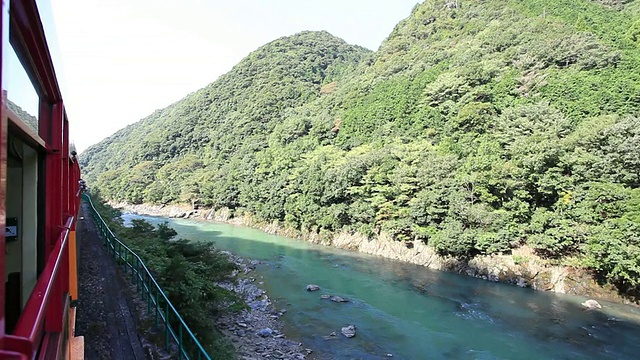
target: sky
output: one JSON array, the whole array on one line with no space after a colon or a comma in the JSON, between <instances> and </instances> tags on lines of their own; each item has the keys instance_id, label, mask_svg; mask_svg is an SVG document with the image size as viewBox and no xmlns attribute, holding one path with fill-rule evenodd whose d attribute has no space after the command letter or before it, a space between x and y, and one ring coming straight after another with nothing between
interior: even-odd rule
<instances>
[{"instance_id":1,"label":"sky","mask_svg":"<svg viewBox=\"0 0 640 360\"><path fill-rule=\"evenodd\" d=\"M44 16L46 22L51 16L56 29L45 29L57 36L57 43L50 42L56 68L71 128L71 138L79 152L109 136L118 130L151 114L154 110L166 107L212 82L228 71L252 51L272 40L306 30L326 30L350 43L376 50L398 22L407 17L418 0L179 0L38 0L38 4L50 2L50 14ZM47 12L43 4L40 12Z\"/></svg>"}]
</instances>

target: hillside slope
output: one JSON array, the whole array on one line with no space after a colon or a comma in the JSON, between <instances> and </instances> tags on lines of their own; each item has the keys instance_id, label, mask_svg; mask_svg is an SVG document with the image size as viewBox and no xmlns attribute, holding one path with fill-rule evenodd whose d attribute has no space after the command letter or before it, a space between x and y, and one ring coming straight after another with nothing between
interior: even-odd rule
<instances>
[{"instance_id":1,"label":"hillside slope","mask_svg":"<svg viewBox=\"0 0 640 360\"><path fill-rule=\"evenodd\" d=\"M100 175L103 183L108 183L105 194L134 202L146 201L167 202L180 200L179 193L173 192L185 177L175 178L176 173L184 172L185 176L204 166L218 166L233 158L252 157L255 152L267 146L266 137L281 120L286 110L310 101L319 96L321 86L349 72L370 51L357 46L352 46L326 32L304 32L276 40L256 50L226 74L210 85L118 132L83 153L83 169L88 179L94 181ZM173 189L147 189L156 174L170 182ZM186 164L182 169L166 165L179 158Z\"/></svg>"},{"instance_id":2,"label":"hillside slope","mask_svg":"<svg viewBox=\"0 0 640 360\"><path fill-rule=\"evenodd\" d=\"M84 169L107 198L132 202L191 202L193 206L224 207L289 227L325 234L340 231L359 232L371 237L384 232L409 246L423 241L442 253L465 258L481 253L507 252L525 244L555 262L588 267L626 292L637 292L640 276L640 8L636 1L591 0L479 0L475 1L425 1L397 26L378 51L370 56L323 33L323 40L337 44L332 56L285 56L288 66L250 65L277 53L277 44L316 33L307 33L276 41L252 54L229 73L206 88L120 132L83 153Z\"/></svg>"}]
</instances>

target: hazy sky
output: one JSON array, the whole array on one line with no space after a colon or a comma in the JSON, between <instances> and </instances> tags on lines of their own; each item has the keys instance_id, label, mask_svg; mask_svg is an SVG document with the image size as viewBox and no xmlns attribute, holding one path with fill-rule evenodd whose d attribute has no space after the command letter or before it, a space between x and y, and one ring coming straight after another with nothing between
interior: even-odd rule
<instances>
[{"instance_id":1,"label":"hazy sky","mask_svg":"<svg viewBox=\"0 0 640 360\"><path fill-rule=\"evenodd\" d=\"M269 41L305 30L326 30L350 43L376 50L398 22L408 16L418 0L237 0L50 0L57 33L59 53L63 68L59 72L63 82L63 95L71 125L71 137L80 151L112 134L119 129L150 114L156 109L163 108L212 82L251 52Z\"/></svg>"}]
</instances>

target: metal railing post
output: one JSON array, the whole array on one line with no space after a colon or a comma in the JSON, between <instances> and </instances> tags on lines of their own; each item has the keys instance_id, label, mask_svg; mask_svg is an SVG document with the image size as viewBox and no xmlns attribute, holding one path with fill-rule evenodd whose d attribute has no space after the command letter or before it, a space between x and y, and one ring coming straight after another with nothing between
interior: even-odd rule
<instances>
[{"instance_id":1,"label":"metal railing post","mask_svg":"<svg viewBox=\"0 0 640 360\"><path fill-rule=\"evenodd\" d=\"M178 358L179 360L182 359L182 351L183 347L182 338L183 331L182 324L179 324L179 328L178 345Z\"/></svg>"},{"instance_id":2,"label":"metal railing post","mask_svg":"<svg viewBox=\"0 0 640 360\"><path fill-rule=\"evenodd\" d=\"M158 289L156 289L155 296L155 328L157 329L159 325L159 308L158 293Z\"/></svg>"},{"instance_id":3,"label":"metal railing post","mask_svg":"<svg viewBox=\"0 0 640 360\"><path fill-rule=\"evenodd\" d=\"M136 289L139 293L140 291L140 281L141 283L140 274L140 264L138 260L136 260Z\"/></svg>"},{"instance_id":4,"label":"metal railing post","mask_svg":"<svg viewBox=\"0 0 640 360\"><path fill-rule=\"evenodd\" d=\"M147 283L145 286L147 294L147 315L151 315L151 289L148 283L148 275L147 278Z\"/></svg>"},{"instance_id":5,"label":"metal railing post","mask_svg":"<svg viewBox=\"0 0 640 360\"><path fill-rule=\"evenodd\" d=\"M169 351L169 333L170 329L169 312L169 305L167 301L166 305L165 318L165 350Z\"/></svg>"}]
</instances>

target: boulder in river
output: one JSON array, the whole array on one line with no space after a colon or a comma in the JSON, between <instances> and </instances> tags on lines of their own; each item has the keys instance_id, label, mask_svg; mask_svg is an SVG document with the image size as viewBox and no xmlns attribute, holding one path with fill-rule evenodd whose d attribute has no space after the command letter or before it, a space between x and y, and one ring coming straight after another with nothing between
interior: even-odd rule
<instances>
[{"instance_id":1,"label":"boulder in river","mask_svg":"<svg viewBox=\"0 0 640 360\"><path fill-rule=\"evenodd\" d=\"M349 300L339 296L331 296L330 299L331 301L338 302L348 302Z\"/></svg>"},{"instance_id":2,"label":"boulder in river","mask_svg":"<svg viewBox=\"0 0 640 360\"><path fill-rule=\"evenodd\" d=\"M596 300L590 299L582 303L580 304L588 309L601 309L602 307Z\"/></svg>"},{"instance_id":3,"label":"boulder in river","mask_svg":"<svg viewBox=\"0 0 640 360\"><path fill-rule=\"evenodd\" d=\"M351 338L355 336L356 334L356 329L355 325L351 324L349 325L341 328L341 333L348 338Z\"/></svg>"},{"instance_id":4,"label":"boulder in river","mask_svg":"<svg viewBox=\"0 0 640 360\"><path fill-rule=\"evenodd\" d=\"M320 287L318 285L314 284L309 284L308 286L307 284L306 290L309 291L316 291L320 289Z\"/></svg>"},{"instance_id":5,"label":"boulder in river","mask_svg":"<svg viewBox=\"0 0 640 360\"><path fill-rule=\"evenodd\" d=\"M323 337L326 340L335 339L335 338L337 335L335 331L333 332L328 335Z\"/></svg>"}]
</instances>

